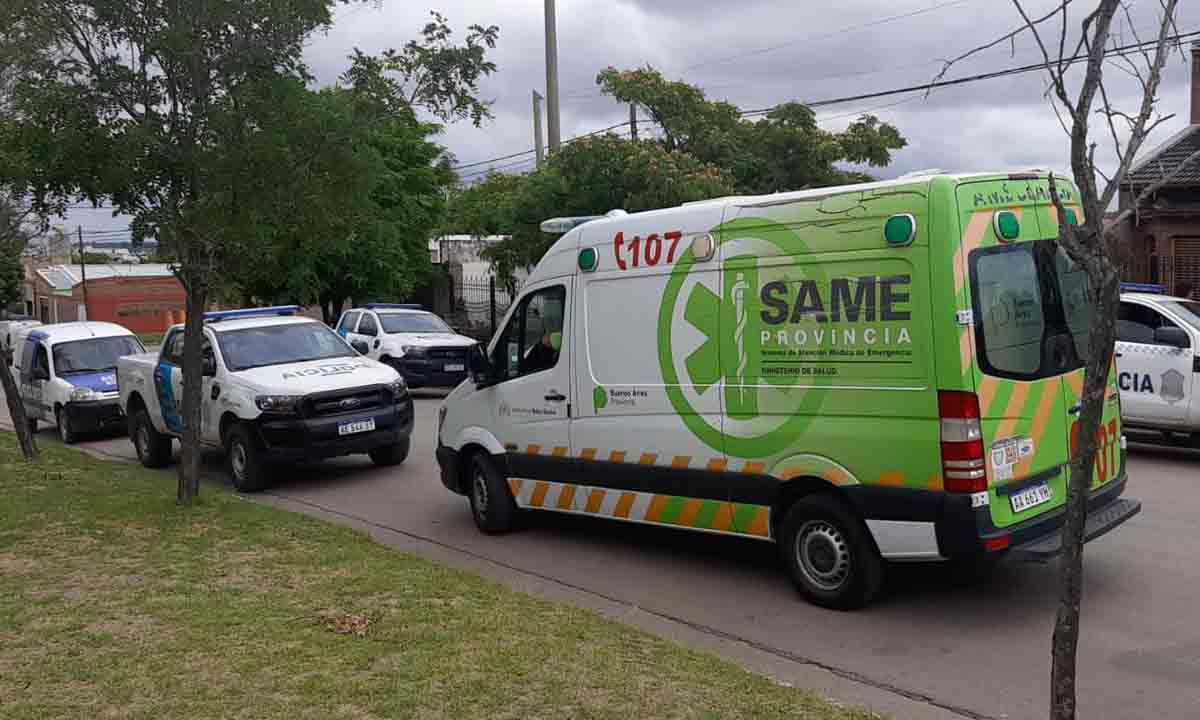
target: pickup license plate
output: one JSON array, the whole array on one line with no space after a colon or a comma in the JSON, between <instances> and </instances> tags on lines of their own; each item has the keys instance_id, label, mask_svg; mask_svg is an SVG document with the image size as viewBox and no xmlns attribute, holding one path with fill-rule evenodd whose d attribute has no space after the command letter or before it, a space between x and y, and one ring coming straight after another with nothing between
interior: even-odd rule
<instances>
[{"instance_id":1,"label":"pickup license plate","mask_svg":"<svg viewBox=\"0 0 1200 720\"><path fill-rule=\"evenodd\" d=\"M377 428L373 417L372 419L360 421L341 423L338 426L338 432L340 436L355 434L373 431Z\"/></svg>"},{"instance_id":2,"label":"pickup license plate","mask_svg":"<svg viewBox=\"0 0 1200 720\"><path fill-rule=\"evenodd\" d=\"M445 372L461 372L465 371L465 364L447 364L443 367Z\"/></svg>"},{"instance_id":3,"label":"pickup license plate","mask_svg":"<svg viewBox=\"0 0 1200 720\"><path fill-rule=\"evenodd\" d=\"M1026 489L1011 496L1010 500L1012 509L1014 513L1020 513L1024 511L1050 501L1053 497L1053 489L1048 485L1044 483Z\"/></svg>"}]
</instances>

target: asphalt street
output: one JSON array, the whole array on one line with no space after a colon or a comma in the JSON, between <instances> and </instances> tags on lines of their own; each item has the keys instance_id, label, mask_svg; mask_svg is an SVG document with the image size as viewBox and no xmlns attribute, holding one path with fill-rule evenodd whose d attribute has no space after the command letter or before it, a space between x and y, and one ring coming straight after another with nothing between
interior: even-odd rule
<instances>
[{"instance_id":1,"label":"asphalt street","mask_svg":"<svg viewBox=\"0 0 1200 720\"><path fill-rule=\"evenodd\" d=\"M340 459L294 471L257 499L363 529L386 543L486 574L521 590L590 607L621 620L730 657L785 682L808 687L900 717L1042 718L1047 714L1049 647L1058 587L1056 565L1005 564L983 579L959 576L943 565L898 565L891 567L882 597L864 612L838 613L804 604L782 574L773 544L574 517L543 515L528 518L519 532L492 538L475 531L465 499L447 492L439 482L434 454L437 398L418 399L413 453L400 468L376 469L365 456ZM1200 586L1200 452L1131 443L1129 496L1143 500L1143 512L1114 532L1087 546L1083 630L1079 654L1080 718L1195 718L1200 697L1200 623L1194 615ZM79 447L102 458L133 459L132 445L123 437L87 438ZM207 462L212 489L227 487L217 455ZM52 427L39 432L40 443L58 442ZM169 491L174 475L164 470L164 491Z\"/></svg>"}]
</instances>

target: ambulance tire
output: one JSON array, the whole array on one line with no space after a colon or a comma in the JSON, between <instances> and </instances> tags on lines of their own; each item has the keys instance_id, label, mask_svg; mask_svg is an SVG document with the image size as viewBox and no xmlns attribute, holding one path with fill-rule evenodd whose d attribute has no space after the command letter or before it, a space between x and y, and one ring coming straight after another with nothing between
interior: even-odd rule
<instances>
[{"instance_id":1,"label":"ambulance tire","mask_svg":"<svg viewBox=\"0 0 1200 720\"><path fill-rule=\"evenodd\" d=\"M805 599L819 606L841 610L857 609L868 605L883 584L884 563L864 523L852 513L835 497L821 494L804 497L792 505L786 513L780 532L780 548L791 579Z\"/></svg>"},{"instance_id":2,"label":"ambulance tire","mask_svg":"<svg viewBox=\"0 0 1200 720\"><path fill-rule=\"evenodd\" d=\"M78 440L78 435L71 423L69 416L62 407L55 408L55 415L56 423L61 441L67 445L74 445Z\"/></svg>"},{"instance_id":3,"label":"ambulance tire","mask_svg":"<svg viewBox=\"0 0 1200 720\"><path fill-rule=\"evenodd\" d=\"M245 426L239 424L231 427L226 434L226 454L227 470L232 483L239 492L250 493L261 491L268 486L270 479L269 467L261 457L261 453L252 435Z\"/></svg>"},{"instance_id":4,"label":"ambulance tire","mask_svg":"<svg viewBox=\"0 0 1200 720\"><path fill-rule=\"evenodd\" d=\"M516 523L518 511L507 481L500 473L490 458L482 451L471 456L468 467L468 495L473 518L479 530L487 534L503 534L512 530Z\"/></svg>"},{"instance_id":5,"label":"ambulance tire","mask_svg":"<svg viewBox=\"0 0 1200 720\"><path fill-rule=\"evenodd\" d=\"M172 455L172 441L170 437L160 433L155 429L147 411L143 408L138 410L130 417L130 432L139 461L144 467L153 469L166 467L170 463Z\"/></svg>"}]
</instances>

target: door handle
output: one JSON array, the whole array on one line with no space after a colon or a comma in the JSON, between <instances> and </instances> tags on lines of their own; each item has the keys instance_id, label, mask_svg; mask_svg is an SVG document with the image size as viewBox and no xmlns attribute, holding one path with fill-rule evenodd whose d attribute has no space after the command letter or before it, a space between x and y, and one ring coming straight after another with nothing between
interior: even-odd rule
<instances>
[{"instance_id":1,"label":"door handle","mask_svg":"<svg viewBox=\"0 0 1200 720\"><path fill-rule=\"evenodd\" d=\"M1116 358L1120 358L1123 357L1123 353L1119 352L1116 352L1114 353Z\"/></svg>"},{"instance_id":2,"label":"door handle","mask_svg":"<svg viewBox=\"0 0 1200 720\"><path fill-rule=\"evenodd\" d=\"M551 392L553 393L545 395L545 400L548 402L553 402L558 403L566 401L566 396L559 393L555 393Z\"/></svg>"}]
</instances>

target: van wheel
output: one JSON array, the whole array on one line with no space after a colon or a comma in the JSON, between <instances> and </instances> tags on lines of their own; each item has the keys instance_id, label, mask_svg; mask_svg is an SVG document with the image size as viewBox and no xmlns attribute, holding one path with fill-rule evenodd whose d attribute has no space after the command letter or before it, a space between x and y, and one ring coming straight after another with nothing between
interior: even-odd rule
<instances>
[{"instance_id":1,"label":"van wheel","mask_svg":"<svg viewBox=\"0 0 1200 720\"><path fill-rule=\"evenodd\" d=\"M262 460L260 452L249 431L243 425L234 425L228 432L226 438L226 456L228 473L236 489L244 493L258 492L266 488L269 480L266 464Z\"/></svg>"},{"instance_id":2,"label":"van wheel","mask_svg":"<svg viewBox=\"0 0 1200 720\"><path fill-rule=\"evenodd\" d=\"M864 523L845 509L835 498L827 495L814 495L799 500L788 510L781 529L780 546L791 579L806 599L819 606L842 610L856 609L866 606L878 591L883 579L883 562Z\"/></svg>"},{"instance_id":3,"label":"van wheel","mask_svg":"<svg viewBox=\"0 0 1200 720\"><path fill-rule=\"evenodd\" d=\"M411 440L407 437L394 444L370 450L368 454L374 464L382 467L399 465L403 463L409 455Z\"/></svg>"},{"instance_id":4,"label":"van wheel","mask_svg":"<svg viewBox=\"0 0 1200 720\"><path fill-rule=\"evenodd\" d=\"M473 455L468 466L469 478L469 499L475 524L483 532L489 534L500 534L508 532L513 528L517 512L516 506L505 478L501 475L489 457L483 453Z\"/></svg>"},{"instance_id":5,"label":"van wheel","mask_svg":"<svg viewBox=\"0 0 1200 720\"><path fill-rule=\"evenodd\" d=\"M55 418L60 438L64 444L69 445L75 444L78 439L78 435L71 423L69 415L61 406L55 409Z\"/></svg>"},{"instance_id":6,"label":"van wheel","mask_svg":"<svg viewBox=\"0 0 1200 720\"><path fill-rule=\"evenodd\" d=\"M140 463L146 468L160 468L165 467L170 463L172 454L172 443L171 438L158 432L154 427L148 413L145 409L140 409L129 419L130 433Z\"/></svg>"}]
</instances>

